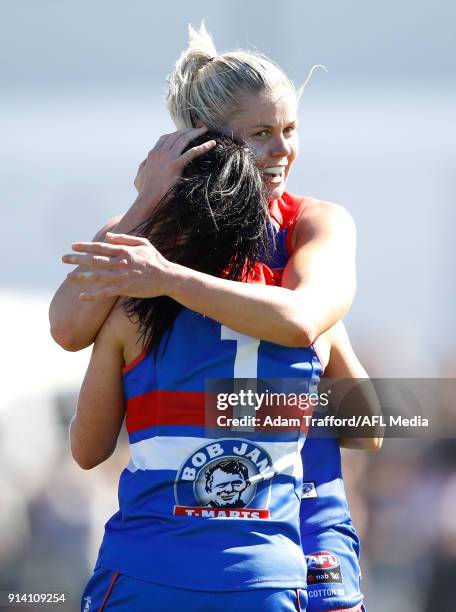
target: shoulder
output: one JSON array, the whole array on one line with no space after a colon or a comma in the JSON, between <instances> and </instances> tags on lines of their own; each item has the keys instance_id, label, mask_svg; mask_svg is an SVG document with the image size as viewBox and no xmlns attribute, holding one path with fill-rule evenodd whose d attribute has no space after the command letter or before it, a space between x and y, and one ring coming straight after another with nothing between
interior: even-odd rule
<instances>
[{"instance_id":1,"label":"shoulder","mask_svg":"<svg viewBox=\"0 0 456 612\"><path fill-rule=\"evenodd\" d=\"M356 230L354 221L350 213L341 205L311 197L306 197L302 206L300 212L295 221L294 236L294 240L305 241L313 238L330 234L334 234L355 240Z\"/></svg>"},{"instance_id":2,"label":"shoulder","mask_svg":"<svg viewBox=\"0 0 456 612\"><path fill-rule=\"evenodd\" d=\"M94 238L97 242L105 239L107 233L114 229L119 223L122 219L124 215L122 214L108 220L100 229L96 234Z\"/></svg>"}]
</instances>

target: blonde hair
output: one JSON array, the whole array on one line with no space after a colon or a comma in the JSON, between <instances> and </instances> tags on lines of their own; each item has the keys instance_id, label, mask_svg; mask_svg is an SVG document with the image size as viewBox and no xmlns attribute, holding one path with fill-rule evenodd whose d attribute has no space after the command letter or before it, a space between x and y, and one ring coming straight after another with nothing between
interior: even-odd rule
<instances>
[{"instance_id":1,"label":"blonde hair","mask_svg":"<svg viewBox=\"0 0 456 612\"><path fill-rule=\"evenodd\" d=\"M174 70L168 77L167 107L177 128L196 127L198 121L212 129L223 129L229 119L242 112L242 102L245 95L261 93L263 91L272 91L281 85L287 86L298 99L299 95L293 83L278 65L262 54L240 50L217 54L212 38L202 21L198 31L189 24L189 45L176 62Z\"/></svg>"}]
</instances>

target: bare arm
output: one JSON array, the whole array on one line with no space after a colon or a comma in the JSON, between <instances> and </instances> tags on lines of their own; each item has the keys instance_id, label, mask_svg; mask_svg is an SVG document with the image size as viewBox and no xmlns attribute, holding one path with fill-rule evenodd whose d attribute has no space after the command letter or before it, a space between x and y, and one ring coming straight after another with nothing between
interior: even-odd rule
<instances>
[{"instance_id":1,"label":"bare arm","mask_svg":"<svg viewBox=\"0 0 456 612\"><path fill-rule=\"evenodd\" d=\"M53 339L67 351L78 351L92 344L97 333L103 324L117 300L117 296L103 299L96 302L83 302L79 300L80 288L66 279L58 289L51 302L49 310L50 329ZM144 201L138 197L134 204L124 215L120 215L109 220L97 233L94 240L98 242L106 241L106 233L113 231L121 232L130 230L146 219L149 210Z\"/></svg>"},{"instance_id":2,"label":"bare arm","mask_svg":"<svg viewBox=\"0 0 456 612\"><path fill-rule=\"evenodd\" d=\"M66 280L60 285L50 304L49 313L50 329L53 339L66 350L77 351L87 347L94 341L95 336L116 302L117 297L107 298L96 303L81 302L78 298L80 291L76 285ZM107 222L94 237L95 241L105 241L106 233L125 226L125 222L121 222L122 216L118 216Z\"/></svg>"},{"instance_id":3,"label":"bare arm","mask_svg":"<svg viewBox=\"0 0 456 612\"><path fill-rule=\"evenodd\" d=\"M113 453L123 421L125 412L125 405L122 387L122 373L123 361L122 346L119 336L118 314L115 309L101 329L95 341L90 362L83 382L78 401L77 411L70 425L70 439L72 455L78 464L84 469L91 469L104 461Z\"/></svg>"},{"instance_id":4,"label":"bare arm","mask_svg":"<svg viewBox=\"0 0 456 612\"><path fill-rule=\"evenodd\" d=\"M97 234L94 240L100 242L107 240L106 233L115 229L119 233L130 232L138 225L147 219L151 212L172 185L187 163L216 144L213 140L182 152L196 135L203 134L207 128L179 130L172 134L162 136L139 167L134 183L138 191L138 197L126 213L109 221ZM77 286L65 281L57 291L50 305L49 315L52 338L66 350L77 351L90 345L94 340L95 336L116 302L116 295L103 299L95 303L83 303L78 299L80 291Z\"/></svg>"},{"instance_id":5,"label":"bare arm","mask_svg":"<svg viewBox=\"0 0 456 612\"><path fill-rule=\"evenodd\" d=\"M339 405L338 417L349 417L353 415L372 417L381 415L381 408L374 388L370 381L367 373L353 350L343 323L339 322L327 334L330 345L329 361L324 374L325 378L334 379L331 388L333 400ZM380 425L371 428L361 427L361 433L371 433L372 437L343 437L343 429L339 438L341 446L346 448L368 450L380 450L383 439Z\"/></svg>"},{"instance_id":6,"label":"bare arm","mask_svg":"<svg viewBox=\"0 0 456 612\"><path fill-rule=\"evenodd\" d=\"M301 218L295 232L295 249L283 273L282 287L277 287L233 282L213 277L179 266L174 267L175 276L171 284L168 295L185 306L210 317L244 334L288 346L305 346L311 344L347 312L352 302L355 289L355 233L353 221L344 208L326 203L319 203L309 207Z\"/></svg>"},{"instance_id":7,"label":"bare arm","mask_svg":"<svg viewBox=\"0 0 456 612\"><path fill-rule=\"evenodd\" d=\"M77 245L77 250L86 254L64 256L67 263L84 264L88 272L71 274L71 279L89 283L83 297L89 301L116 295L128 295L136 297L153 297L159 295L167 295L187 307L216 320L243 334L289 346L305 346L310 344L344 315L351 305L355 288L355 231L351 218L343 208L325 203L312 204L312 210L302 216L295 231L295 250L284 271L282 287L243 283L214 277L165 260L149 242L143 239L139 246L127 236L118 236L114 247L84 243ZM102 266L91 254L104 256ZM96 288L90 283L103 283L104 287Z\"/></svg>"}]
</instances>

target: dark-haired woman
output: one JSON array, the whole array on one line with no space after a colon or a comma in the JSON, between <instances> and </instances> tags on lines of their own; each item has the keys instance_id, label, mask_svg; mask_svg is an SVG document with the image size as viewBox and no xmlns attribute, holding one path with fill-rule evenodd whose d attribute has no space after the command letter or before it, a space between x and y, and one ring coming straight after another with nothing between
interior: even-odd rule
<instances>
[{"instance_id":1,"label":"dark-haired woman","mask_svg":"<svg viewBox=\"0 0 456 612\"><path fill-rule=\"evenodd\" d=\"M225 325L176 303L159 291L156 298L129 299L112 311L97 337L71 429L72 455L86 470L105 460L113 452L125 414L132 458L121 477L119 493L120 510L108 521L95 572L82 596L84 609L155 610L297 610L306 608L306 570L299 537L299 515L302 472L300 453L304 439L301 432L258 426L261 431L220 429L217 436L207 421L204 402L205 380L212 378L296 378L309 389L316 385L332 351L333 376L366 376L339 325L322 336L315 347L289 347L243 335ZM217 146L192 162L176 185L137 232L149 238L136 238L136 243L150 249L151 241L157 246L156 259L164 271L174 266L185 266L194 272L239 282L255 274L280 251L280 246L270 253L270 223L260 175L250 152L242 145L213 135ZM124 247L115 250L121 271ZM138 270L144 292L144 271Z\"/></svg>"}]
</instances>

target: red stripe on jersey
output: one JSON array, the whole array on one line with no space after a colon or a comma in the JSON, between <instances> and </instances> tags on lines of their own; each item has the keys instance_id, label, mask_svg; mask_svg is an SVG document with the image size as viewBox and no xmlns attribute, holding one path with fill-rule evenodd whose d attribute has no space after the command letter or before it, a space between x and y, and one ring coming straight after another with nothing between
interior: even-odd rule
<instances>
[{"instance_id":1,"label":"red stripe on jersey","mask_svg":"<svg viewBox=\"0 0 456 612\"><path fill-rule=\"evenodd\" d=\"M202 426L205 422L205 392L181 392L157 390L149 393L130 398L127 403L126 427L129 434L130 433L159 425L177 425Z\"/></svg>"},{"instance_id":2,"label":"red stripe on jersey","mask_svg":"<svg viewBox=\"0 0 456 612\"><path fill-rule=\"evenodd\" d=\"M126 430L130 433L157 426L192 426L222 429L246 424L236 423L229 423L224 419L241 418L233 416L233 407L229 406L224 410L217 409L217 393L161 391L156 391L130 398L127 403ZM301 401L301 407L297 405L295 400L288 405L281 399L274 404L261 407L259 411L255 412L252 416L258 420L255 427L255 431L288 431L299 430L304 432L308 430L308 420L302 417L312 415L312 407ZM288 422L289 419L300 419L299 427L295 422ZM217 418L224 416L223 423L219 424Z\"/></svg>"}]
</instances>

